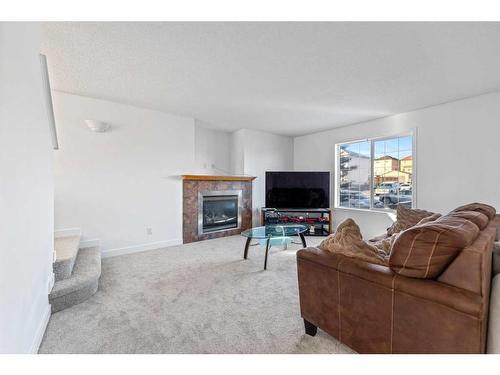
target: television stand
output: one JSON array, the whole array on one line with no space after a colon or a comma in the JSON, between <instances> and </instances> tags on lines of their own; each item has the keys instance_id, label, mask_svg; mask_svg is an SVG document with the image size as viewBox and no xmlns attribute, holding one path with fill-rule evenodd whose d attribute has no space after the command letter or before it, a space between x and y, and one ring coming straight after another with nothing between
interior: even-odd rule
<instances>
[{"instance_id":1,"label":"television stand","mask_svg":"<svg viewBox=\"0 0 500 375\"><path fill-rule=\"evenodd\" d=\"M280 224L302 224L308 226L308 230L303 234L309 236L327 236L333 232L332 219L332 211L328 208L314 208L310 209L304 208L282 208L278 209L274 208L263 207L261 210L261 225Z\"/></svg>"}]
</instances>

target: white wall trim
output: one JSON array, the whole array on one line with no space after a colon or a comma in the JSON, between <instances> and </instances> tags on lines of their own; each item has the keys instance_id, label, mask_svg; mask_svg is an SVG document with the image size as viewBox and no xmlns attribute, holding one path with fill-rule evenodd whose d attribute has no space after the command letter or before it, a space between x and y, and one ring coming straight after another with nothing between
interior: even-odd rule
<instances>
[{"instance_id":1,"label":"white wall trim","mask_svg":"<svg viewBox=\"0 0 500 375\"><path fill-rule=\"evenodd\" d=\"M88 240L80 241L79 248L81 249L95 247L100 247L100 239L90 239L92 240Z\"/></svg>"},{"instance_id":2,"label":"white wall trim","mask_svg":"<svg viewBox=\"0 0 500 375\"><path fill-rule=\"evenodd\" d=\"M49 304L48 303L43 314L39 325L36 331L30 348L29 351L30 354L37 354L43 338L46 329L51 315L51 305Z\"/></svg>"},{"instance_id":3,"label":"white wall trim","mask_svg":"<svg viewBox=\"0 0 500 375\"><path fill-rule=\"evenodd\" d=\"M48 295L51 292L55 283L55 276L54 272L51 272L49 276L48 283Z\"/></svg>"},{"instance_id":4,"label":"white wall trim","mask_svg":"<svg viewBox=\"0 0 500 375\"><path fill-rule=\"evenodd\" d=\"M66 228L68 229L64 229L56 230L54 233L54 237L57 238L72 236L81 236L82 232L80 228Z\"/></svg>"},{"instance_id":5,"label":"white wall trim","mask_svg":"<svg viewBox=\"0 0 500 375\"><path fill-rule=\"evenodd\" d=\"M102 258L106 258L111 257L128 254L151 250L159 249L161 248L179 245L183 243L182 239L174 239L170 240L154 242L133 246L120 248L110 249L103 250L101 254Z\"/></svg>"}]
</instances>

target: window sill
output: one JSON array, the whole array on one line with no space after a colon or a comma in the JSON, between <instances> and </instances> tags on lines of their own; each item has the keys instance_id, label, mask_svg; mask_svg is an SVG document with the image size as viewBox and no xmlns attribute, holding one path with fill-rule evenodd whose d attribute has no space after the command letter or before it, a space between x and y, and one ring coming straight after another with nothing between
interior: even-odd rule
<instances>
[{"instance_id":1,"label":"window sill","mask_svg":"<svg viewBox=\"0 0 500 375\"><path fill-rule=\"evenodd\" d=\"M355 211L361 212L380 213L395 214L397 210L393 209L364 209L360 208L342 207L334 207L334 210L338 210Z\"/></svg>"}]
</instances>

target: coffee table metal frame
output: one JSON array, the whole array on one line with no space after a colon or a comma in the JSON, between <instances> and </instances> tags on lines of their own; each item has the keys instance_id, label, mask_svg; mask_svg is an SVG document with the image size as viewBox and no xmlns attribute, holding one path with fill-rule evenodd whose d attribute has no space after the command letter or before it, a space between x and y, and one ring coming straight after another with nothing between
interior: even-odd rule
<instances>
[{"instance_id":1,"label":"coffee table metal frame","mask_svg":"<svg viewBox=\"0 0 500 375\"><path fill-rule=\"evenodd\" d=\"M275 238L279 236L270 235L266 236L257 236L247 235L243 234L243 233L254 230L261 228L278 227L285 227L290 230L293 230L293 232L289 234L283 234L283 237L290 237L296 235L300 237L303 247L307 247L307 246L304 234L307 230L307 228L305 225L297 224L286 224L284 225L276 224L259 227L254 227L247 231L242 232L242 236L248 237L247 238L244 250L244 259L247 259L248 255L249 246L252 239L266 239L266 245L264 266L264 270L268 269L267 268L267 261L271 238Z\"/></svg>"}]
</instances>

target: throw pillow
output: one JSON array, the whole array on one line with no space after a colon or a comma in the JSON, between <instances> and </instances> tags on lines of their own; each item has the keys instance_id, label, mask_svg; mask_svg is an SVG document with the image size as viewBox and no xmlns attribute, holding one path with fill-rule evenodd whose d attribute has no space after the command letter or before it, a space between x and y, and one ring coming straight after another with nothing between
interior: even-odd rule
<instances>
[{"instance_id":1,"label":"throw pillow","mask_svg":"<svg viewBox=\"0 0 500 375\"><path fill-rule=\"evenodd\" d=\"M455 258L460 252L464 248L474 241L479 234L479 229L476 224L466 219L455 217L443 217L443 219L416 226L402 232L396 239L392 247L389 260L390 268L395 272L404 276L424 279L437 277Z\"/></svg>"},{"instance_id":2,"label":"throw pillow","mask_svg":"<svg viewBox=\"0 0 500 375\"><path fill-rule=\"evenodd\" d=\"M438 213L436 213L430 216L425 217L419 221L416 225L419 225L434 221L440 218L442 215Z\"/></svg>"},{"instance_id":3,"label":"throw pillow","mask_svg":"<svg viewBox=\"0 0 500 375\"><path fill-rule=\"evenodd\" d=\"M471 204L464 205L457 208L451 212L470 211L480 212L484 214L491 220L495 217L496 212L495 208L489 205L481 203L469 203Z\"/></svg>"},{"instance_id":4,"label":"throw pillow","mask_svg":"<svg viewBox=\"0 0 500 375\"><path fill-rule=\"evenodd\" d=\"M373 264L387 265L387 255L383 252L379 251L375 246L369 244L363 240L359 226L352 219L348 218L339 224L334 234L329 235L326 239L322 241L318 247L319 249L333 253L340 254L351 258L355 258Z\"/></svg>"},{"instance_id":5,"label":"throw pillow","mask_svg":"<svg viewBox=\"0 0 500 375\"><path fill-rule=\"evenodd\" d=\"M424 210L408 208L401 204L397 205L397 217L395 222L387 230L388 237L405 230L410 228L416 225L423 219L430 216L434 215L435 213Z\"/></svg>"},{"instance_id":6,"label":"throw pillow","mask_svg":"<svg viewBox=\"0 0 500 375\"><path fill-rule=\"evenodd\" d=\"M489 221L488 217L484 214L478 211L462 211L452 212L454 211L451 212L437 221L444 220L449 217L454 217L466 219L470 221L471 221L478 226L480 230L482 230L487 227Z\"/></svg>"}]
</instances>

